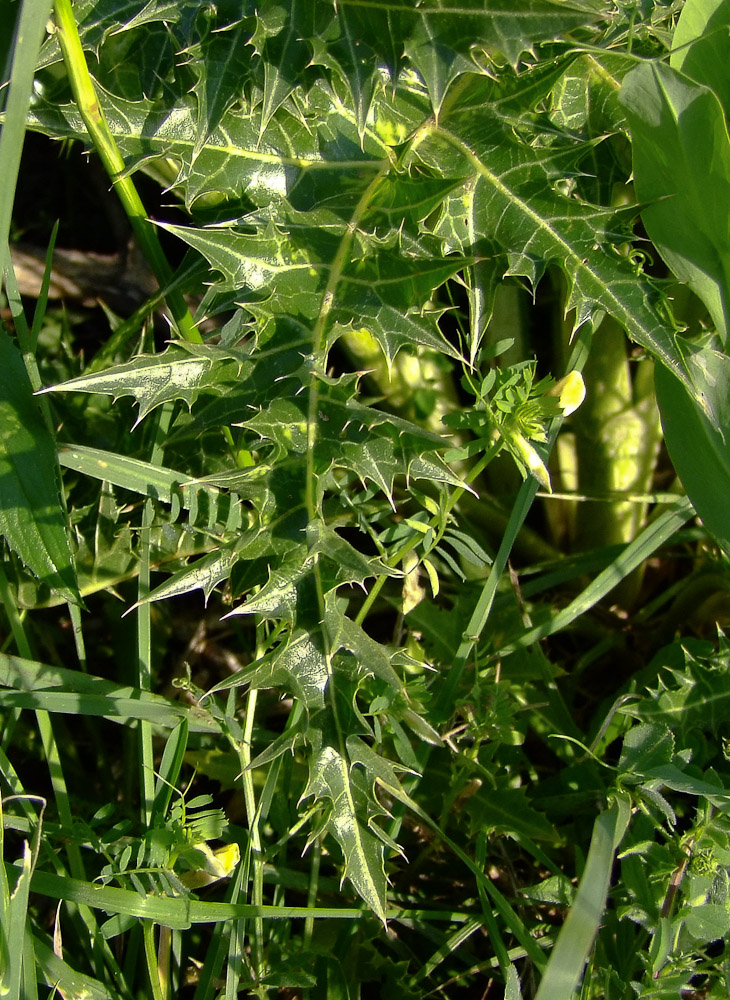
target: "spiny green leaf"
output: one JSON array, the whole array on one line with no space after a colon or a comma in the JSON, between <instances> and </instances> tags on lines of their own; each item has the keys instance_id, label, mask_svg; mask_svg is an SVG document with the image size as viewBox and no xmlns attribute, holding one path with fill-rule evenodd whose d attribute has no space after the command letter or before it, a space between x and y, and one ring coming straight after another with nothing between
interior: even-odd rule
<instances>
[{"instance_id":1,"label":"spiny green leaf","mask_svg":"<svg viewBox=\"0 0 730 1000\"><path fill-rule=\"evenodd\" d=\"M666 659L661 655L654 661L657 668L666 665L660 674L656 688L649 690L649 698L642 701L635 713L627 706L626 711L637 715L643 721L667 726L675 734L680 746L688 746L692 730L706 730L721 738L730 708L730 675L727 642L722 636L717 654L710 648L706 656L687 647L668 647L665 651ZM673 654L679 654L679 663L675 668Z\"/></svg>"},{"instance_id":2,"label":"spiny green leaf","mask_svg":"<svg viewBox=\"0 0 730 1000\"><path fill-rule=\"evenodd\" d=\"M658 295L631 262L620 254L616 244L626 237L625 224L618 213L563 196L555 186L565 172L565 152L525 142L491 112L488 102L481 101L479 80L461 94L459 103L444 116L430 138L418 146L417 155L431 170L438 164L454 176L468 169L474 177L469 213L476 234L467 250L476 255L479 251L479 236L490 246L497 245L508 261L508 275L523 276L535 284L550 262L563 269L569 289L566 307L575 310L574 327L580 327L602 309L615 317L637 343L652 351L691 390L691 382L667 318L658 308Z\"/></svg>"},{"instance_id":3,"label":"spiny green leaf","mask_svg":"<svg viewBox=\"0 0 730 1000\"><path fill-rule=\"evenodd\" d=\"M397 577L401 575L399 571L386 566L381 560L366 557L322 520L316 519L307 525L307 543L312 554L319 554L320 562L331 563L331 571L335 585L356 584L363 586L366 579L382 575Z\"/></svg>"},{"instance_id":4,"label":"spiny green leaf","mask_svg":"<svg viewBox=\"0 0 730 1000\"><path fill-rule=\"evenodd\" d=\"M332 13L325 5L307 0L291 0L286 11L285 22L276 28L271 22L271 12L283 13L281 6L266 0L259 8L259 22L261 27L265 27L265 39L261 47L264 77L259 129L262 137L273 116L301 81L305 70L311 61L312 49L320 35L325 30Z\"/></svg>"},{"instance_id":5,"label":"spiny green leaf","mask_svg":"<svg viewBox=\"0 0 730 1000\"><path fill-rule=\"evenodd\" d=\"M428 304L432 292L471 261L457 258L413 260L391 252L359 257L344 267L335 296L331 317L335 326L329 338L330 344L349 327L366 331L376 339L390 365L398 352L405 346L422 345L455 358L461 356L440 334L436 321L441 312Z\"/></svg>"},{"instance_id":6,"label":"spiny green leaf","mask_svg":"<svg viewBox=\"0 0 730 1000\"><path fill-rule=\"evenodd\" d=\"M434 111L438 116L449 85L463 73L489 72L492 58L503 56L514 66L525 52L534 54L536 43L554 39L576 27L590 23L592 16L578 4L557 3L552 0L525 0L518 5L500 0L482 0L480 9L466 9L456 0L440 3L434 1L418 8L419 19L406 45L406 52L426 82Z\"/></svg>"},{"instance_id":7,"label":"spiny green leaf","mask_svg":"<svg viewBox=\"0 0 730 1000\"><path fill-rule=\"evenodd\" d=\"M307 94L306 114L319 120L315 131L287 115L281 122L276 115L270 123L264 139L260 140L258 115L251 109L228 112L193 161L198 117L195 99L181 94L174 106L152 101L128 101L99 87L99 96L113 136L122 153L136 166L156 157L173 157L180 165L178 177L188 208L203 194L217 193L238 202L244 195L262 207L299 188L305 195L311 173L330 172L330 191L334 176L341 180L371 178L388 156L387 146L369 132L361 149L355 125L345 108L333 102L331 92L318 85ZM57 138L78 137L88 142L86 129L75 105L53 105L39 98L30 115L30 126Z\"/></svg>"},{"instance_id":8,"label":"spiny green leaf","mask_svg":"<svg viewBox=\"0 0 730 1000\"><path fill-rule=\"evenodd\" d=\"M306 737L311 749L309 764L309 781L301 798L327 799L331 804L325 827L337 841L343 852L345 863L344 876L350 880L359 894L378 917L385 923L386 879L384 869L384 847L380 838L359 820L367 801L364 792L353 777L349 761L337 747L328 741L323 731L311 723Z\"/></svg>"},{"instance_id":9,"label":"spiny green leaf","mask_svg":"<svg viewBox=\"0 0 730 1000\"><path fill-rule=\"evenodd\" d=\"M274 651L268 654L249 671L245 671L245 681L251 688L277 688L291 693L309 710L323 709L325 704L325 694L331 675L329 661L323 647L323 639L319 631L308 629L295 629Z\"/></svg>"},{"instance_id":10,"label":"spiny green leaf","mask_svg":"<svg viewBox=\"0 0 730 1000\"><path fill-rule=\"evenodd\" d=\"M243 16L231 23L220 25L212 24L200 41L185 52L196 76L196 81L193 88L197 103L196 141L191 154L191 163L195 160L232 103L239 99L242 87L242 67L250 63L253 52L251 41L255 26L255 18ZM244 8L253 6L244 3Z\"/></svg>"},{"instance_id":11,"label":"spiny green leaf","mask_svg":"<svg viewBox=\"0 0 730 1000\"><path fill-rule=\"evenodd\" d=\"M78 0L74 5L74 13L79 29L79 34L85 49L98 55L102 44L109 37L115 34L133 30L156 22L173 23L181 18L181 9L191 4L174 0L105 0ZM60 46L53 32L41 49L38 66L43 68L61 60Z\"/></svg>"},{"instance_id":12,"label":"spiny green leaf","mask_svg":"<svg viewBox=\"0 0 730 1000\"><path fill-rule=\"evenodd\" d=\"M34 575L66 600L79 604L80 600L66 528L66 518L60 499L58 470L55 443L40 414L25 366L15 345L4 329L0 328L0 489L0 533Z\"/></svg>"},{"instance_id":13,"label":"spiny green leaf","mask_svg":"<svg viewBox=\"0 0 730 1000\"><path fill-rule=\"evenodd\" d=\"M336 591L331 589L325 597L324 621L307 629L297 626L272 650L246 670L216 685L210 693L244 685L255 687L278 687L293 692L311 709L323 707L328 684L353 675L361 680L370 675L398 692L403 686L392 664L392 655L379 643L367 635L362 628L344 614L337 604ZM257 608L255 598L231 614L243 614L249 610L266 615L270 604L280 601L280 607L272 612L273 617L294 617L300 595L295 589L287 591L285 574L281 573L269 587L261 606ZM305 562L303 571L296 570L298 581L312 568L314 559ZM296 553L292 562L301 568L302 553Z\"/></svg>"},{"instance_id":14,"label":"spiny green leaf","mask_svg":"<svg viewBox=\"0 0 730 1000\"><path fill-rule=\"evenodd\" d=\"M239 557L236 549L220 548L186 566L172 575L129 609L127 613L140 605L189 593L196 589L203 590L206 603L215 587L230 577L231 571Z\"/></svg>"},{"instance_id":15,"label":"spiny green leaf","mask_svg":"<svg viewBox=\"0 0 730 1000\"><path fill-rule=\"evenodd\" d=\"M251 371L251 364L243 351L237 353L212 345L174 343L159 355L142 355L129 362L45 388L41 392L90 392L111 395L115 400L124 396L133 396L139 406L139 415L135 426L151 411L166 402L182 399L190 408L202 389L220 391L233 380Z\"/></svg>"}]
</instances>

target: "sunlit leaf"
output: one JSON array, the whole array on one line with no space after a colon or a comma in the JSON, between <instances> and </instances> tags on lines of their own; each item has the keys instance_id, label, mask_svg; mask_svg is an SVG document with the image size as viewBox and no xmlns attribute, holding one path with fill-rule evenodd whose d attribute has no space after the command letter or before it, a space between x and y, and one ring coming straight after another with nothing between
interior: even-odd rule
<instances>
[{"instance_id":1,"label":"sunlit leaf","mask_svg":"<svg viewBox=\"0 0 730 1000\"><path fill-rule=\"evenodd\" d=\"M0 467L0 532L8 544L37 578L66 600L78 603L80 599L67 533L65 512L61 504L55 443L41 416L26 369L19 352L4 329L0 329Z\"/></svg>"}]
</instances>

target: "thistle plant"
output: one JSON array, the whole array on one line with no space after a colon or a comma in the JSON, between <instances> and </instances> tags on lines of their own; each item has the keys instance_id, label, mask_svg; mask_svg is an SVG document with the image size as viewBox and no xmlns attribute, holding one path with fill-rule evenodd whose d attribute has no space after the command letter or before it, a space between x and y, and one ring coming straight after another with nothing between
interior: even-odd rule
<instances>
[{"instance_id":1,"label":"thistle plant","mask_svg":"<svg viewBox=\"0 0 730 1000\"><path fill-rule=\"evenodd\" d=\"M685 578L712 577L714 600L727 592L727 239L722 214L730 173L724 48L730 15L726 1L630 4L583 0L514 3L222 2L21 2L10 8L0 154L0 257L7 306L0 335L0 582L5 612L0 681L3 866L0 870L1 989L15 999L57 989L67 996L252 996L466 995L551 998L677 995L699 981L727 996L728 971L702 948L728 933L725 742L726 643L674 636ZM131 317L104 312L103 326L83 348L72 319L48 309L55 229L33 316L17 290L10 255L13 190L25 128L98 159L159 288ZM600 494L582 458L599 389L648 425L652 367L667 448L679 479L670 492L655 432L639 479ZM604 504L622 531L564 528L577 503ZM151 179L165 194L153 218L143 201ZM559 469L564 488L557 508L549 469ZM667 586L651 591L660 561ZM617 611L615 586L631 578Z\"/></svg>"}]
</instances>

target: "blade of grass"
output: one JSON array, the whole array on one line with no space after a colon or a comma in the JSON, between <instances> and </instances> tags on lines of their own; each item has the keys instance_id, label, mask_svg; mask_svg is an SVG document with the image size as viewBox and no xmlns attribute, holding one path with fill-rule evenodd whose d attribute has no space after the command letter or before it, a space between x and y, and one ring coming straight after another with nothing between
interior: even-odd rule
<instances>
[{"instance_id":1,"label":"blade of grass","mask_svg":"<svg viewBox=\"0 0 730 1000\"><path fill-rule=\"evenodd\" d=\"M215 923L236 919L261 917L268 920L281 920L306 919L309 915L319 919L339 919L356 920L365 918L369 915L359 907L351 908L275 906L201 901L188 898L147 895L142 896L136 891L104 886L73 878L36 870L31 878L31 891L47 897L82 904L106 911L110 914L122 914L134 916L176 929L185 929L196 923ZM21 873L15 865L5 864L6 872L15 879Z\"/></svg>"},{"instance_id":2,"label":"blade of grass","mask_svg":"<svg viewBox=\"0 0 730 1000\"><path fill-rule=\"evenodd\" d=\"M588 587L565 608L544 624L530 630L507 644L504 649L528 646L564 628L592 607L671 538L694 514L694 510L688 498L681 497L658 516L622 552L619 556L590 583Z\"/></svg>"},{"instance_id":3,"label":"blade of grass","mask_svg":"<svg viewBox=\"0 0 730 1000\"><path fill-rule=\"evenodd\" d=\"M20 986L25 970L25 962L17 959L23 954L29 899L32 864L32 855L28 841L23 841L22 867L15 883L8 895L7 904L3 906L3 913L0 922L2 933L2 953L0 953L0 980L4 995L14 998L20 996Z\"/></svg>"},{"instance_id":4,"label":"blade of grass","mask_svg":"<svg viewBox=\"0 0 730 1000\"><path fill-rule=\"evenodd\" d=\"M30 99L37 56L51 8L51 0L27 0L22 5L16 35L9 91L0 138L0 175L3 179L0 189L0 279L9 263L8 240L17 179L23 145L27 112Z\"/></svg>"},{"instance_id":5,"label":"blade of grass","mask_svg":"<svg viewBox=\"0 0 730 1000\"><path fill-rule=\"evenodd\" d=\"M218 727L208 713L201 709L169 701L163 697L129 685L123 685L76 671L55 667L36 661L0 654L0 702L23 708L40 709L69 714L81 713L129 721L140 718L167 729L174 729L183 717L193 732L218 732Z\"/></svg>"},{"instance_id":6,"label":"blade of grass","mask_svg":"<svg viewBox=\"0 0 730 1000\"><path fill-rule=\"evenodd\" d=\"M625 831L625 814L616 801L609 809L601 813L596 819L584 871L579 884L575 900L560 932L537 991L535 1000L570 1000L581 978L605 908L615 851Z\"/></svg>"}]
</instances>

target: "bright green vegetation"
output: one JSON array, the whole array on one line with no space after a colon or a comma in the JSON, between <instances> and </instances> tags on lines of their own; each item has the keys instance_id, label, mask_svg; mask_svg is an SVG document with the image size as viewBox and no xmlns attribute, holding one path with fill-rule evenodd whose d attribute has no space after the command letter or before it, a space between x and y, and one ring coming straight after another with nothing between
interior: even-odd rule
<instances>
[{"instance_id":1,"label":"bright green vegetation","mask_svg":"<svg viewBox=\"0 0 730 1000\"><path fill-rule=\"evenodd\" d=\"M727 349L730 302L729 0L421 0L221 0L16 0L0 8L0 68L5 67L0 144L0 266L5 272L0 354L0 727L0 980L3 997L120 998L469 998L618 1000L730 996L730 647L721 629L729 611L730 365ZM35 302L20 297L9 250L23 232L12 213L25 128L97 155L159 290L129 317L111 312L91 345L47 298L51 255ZM150 221L139 191L152 178L166 193L175 221Z\"/></svg>"}]
</instances>

